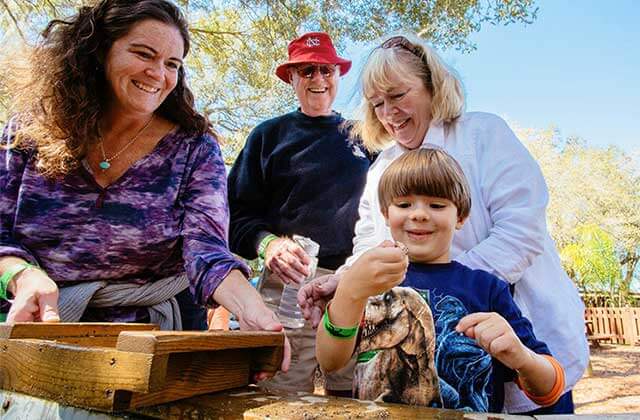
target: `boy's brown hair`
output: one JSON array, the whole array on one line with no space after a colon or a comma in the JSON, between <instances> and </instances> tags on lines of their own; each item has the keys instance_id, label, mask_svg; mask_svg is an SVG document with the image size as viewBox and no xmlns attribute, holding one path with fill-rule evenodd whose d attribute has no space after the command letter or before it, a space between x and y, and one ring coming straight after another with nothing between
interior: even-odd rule
<instances>
[{"instance_id":1,"label":"boy's brown hair","mask_svg":"<svg viewBox=\"0 0 640 420\"><path fill-rule=\"evenodd\" d=\"M430 148L422 148L406 152L390 164L381 177L378 188L379 203L383 214L387 216L388 208L396 198L414 194L449 199L457 208L458 217L465 219L469 214L471 207L470 187L462 169L456 160L443 150Z\"/></svg>"}]
</instances>

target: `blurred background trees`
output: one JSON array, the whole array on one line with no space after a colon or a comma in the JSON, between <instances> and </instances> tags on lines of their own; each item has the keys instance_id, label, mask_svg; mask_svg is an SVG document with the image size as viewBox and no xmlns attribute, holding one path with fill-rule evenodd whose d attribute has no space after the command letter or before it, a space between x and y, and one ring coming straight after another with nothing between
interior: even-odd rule
<instances>
[{"instance_id":1,"label":"blurred background trees","mask_svg":"<svg viewBox=\"0 0 640 420\"><path fill-rule=\"evenodd\" d=\"M330 33L340 52L348 43L370 41L397 30L406 30L419 33L437 46L469 50L475 48L468 35L480 30L483 24L531 23L535 18L537 10L533 0L455 0L392 0L355 0L349 1L325 0L175 0L183 9L191 25L193 48L187 60L188 75L200 109L208 115L216 128L226 139L223 152L228 163L234 160L250 129L266 118L292 110L296 106L292 89L274 76L275 67L287 59L287 43L302 32L321 30ZM93 4L94 0L0 0L0 40L19 39L33 43L50 18L68 16L79 5ZM7 112L6 92L0 91L0 122L6 121Z\"/></svg>"},{"instance_id":2,"label":"blurred background trees","mask_svg":"<svg viewBox=\"0 0 640 420\"><path fill-rule=\"evenodd\" d=\"M631 293L634 285L637 292L637 268L640 257L640 167L638 159L612 147L605 149L591 147L579 138L562 139L554 127L546 130L516 129L517 133L538 161L543 171L550 193L550 201L547 218L552 235L561 253L563 265L585 297L592 296L601 304L620 306L627 304L637 304L635 296Z\"/></svg>"}]
</instances>

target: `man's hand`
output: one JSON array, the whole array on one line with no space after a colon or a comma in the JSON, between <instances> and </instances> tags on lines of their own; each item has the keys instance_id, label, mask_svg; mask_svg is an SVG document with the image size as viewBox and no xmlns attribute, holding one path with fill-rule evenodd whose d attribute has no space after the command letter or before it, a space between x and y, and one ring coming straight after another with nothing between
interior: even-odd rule
<instances>
[{"instance_id":1,"label":"man's hand","mask_svg":"<svg viewBox=\"0 0 640 420\"><path fill-rule=\"evenodd\" d=\"M314 329L319 325L327 303L333 296L340 280L340 274L330 274L322 276L316 278L301 287L298 292L298 303L306 320L310 320Z\"/></svg>"},{"instance_id":2,"label":"man's hand","mask_svg":"<svg viewBox=\"0 0 640 420\"><path fill-rule=\"evenodd\" d=\"M16 275L9 285L9 289L14 293L14 299L8 314L7 319L7 323L24 322L60 322L58 307L58 288L54 281L49 278L43 271L35 268L27 268Z\"/></svg>"},{"instance_id":3,"label":"man's hand","mask_svg":"<svg viewBox=\"0 0 640 420\"><path fill-rule=\"evenodd\" d=\"M272 272L277 275L285 284L294 283L301 284L310 273L309 266L311 259L303 249L294 241L285 237L281 237L270 242L265 251L265 266Z\"/></svg>"}]
</instances>

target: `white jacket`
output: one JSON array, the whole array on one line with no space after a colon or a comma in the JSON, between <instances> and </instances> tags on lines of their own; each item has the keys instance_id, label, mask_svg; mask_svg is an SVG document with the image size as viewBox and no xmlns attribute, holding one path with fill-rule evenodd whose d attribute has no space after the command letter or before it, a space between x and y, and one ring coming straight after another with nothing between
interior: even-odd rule
<instances>
[{"instance_id":1,"label":"white jacket","mask_svg":"<svg viewBox=\"0 0 640 420\"><path fill-rule=\"evenodd\" d=\"M588 362L589 352L584 330L584 306L574 285L562 268L555 245L547 230L545 211L548 201L548 191L542 174L538 165L505 122L495 115L484 113L466 113L451 125L431 124L421 147L435 146L444 149L460 163L469 182L472 198L471 213L463 228L454 235L451 253L453 259L474 269L483 269L515 285L514 299L526 317L532 322L536 336L547 344L553 354L566 370L566 391L571 389L581 377ZM392 237L380 210L377 190L381 175L393 160L403 154L406 149L395 143L380 153L369 171L365 188L359 207L360 219L356 225L353 254L344 265L349 266L365 251ZM505 385L505 411L512 413L525 412L538 408L512 382Z\"/></svg>"}]
</instances>

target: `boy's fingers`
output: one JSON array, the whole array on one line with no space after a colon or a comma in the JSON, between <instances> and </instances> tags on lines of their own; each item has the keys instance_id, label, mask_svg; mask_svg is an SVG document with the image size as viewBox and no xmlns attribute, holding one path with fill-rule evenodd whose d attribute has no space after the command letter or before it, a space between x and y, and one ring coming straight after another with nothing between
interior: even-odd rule
<instances>
[{"instance_id":1,"label":"boy's fingers","mask_svg":"<svg viewBox=\"0 0 640 420\"><path fill-rule=\"evenodd\" d=\"M381 243L380 243L379 247L384 248L395 247L395 243L393 241L389 240L385 240Z\"/></svg>"},{"instance_id":2,"label":"boy's fingers","mask_svg":"<svg viewBox=\"0 0 640 420\"><path fill-rule=\"evenodd\" d=\"M487 325L487 323L479 325L475 327L475 331L476 339L480 345L488 349L492 344L493 341L500 337L504 335L505 331L497 325Z\"/></svg>"},{"instance_id":3,"label":"boy's fingers","mask_svg":"<svg viewBox=\"0 0 640 420\"><path fill-rule=\"evenodd\" d=\"M394 245L393 247L385 248L381 249L381 253L382 252L389 258L399 259L403 260L406 256L404 250Z\"/></svg>"},{"instance_id":4,"label":"boy's fingers","mask_svg":"<svg viewBox=\"0 0 640 420\"><path fill-rule=\"evenodd\" d=\"M470 328L475 326L491 317L491 313L479 312L464 316L458 323L455 329L458 332L464 332Z\"/></svg>"},{"instance_id":5,"label":"boy's fingers","mask_svg":"<svg viewBox=\"0 0 640 420\"><path fill-rule=\"evenodd\" d=\"M498 354L510 351L512 347L513 342L509 338L509 337L503 334L503 335L497 337L491 342L488 350L492 354Z\"/></svg>"},{"instance_id":6,"label":"boy's fingers","mask_svg":"<svg viewBox=\"0 0 640 420\"><path fill-rule=\"evenodd\" d=\"M460 331L466 336L470 338L475 340L476 338L475 328L473 327L471 327L463 331Z\"/></svg>"}]
</instances>

